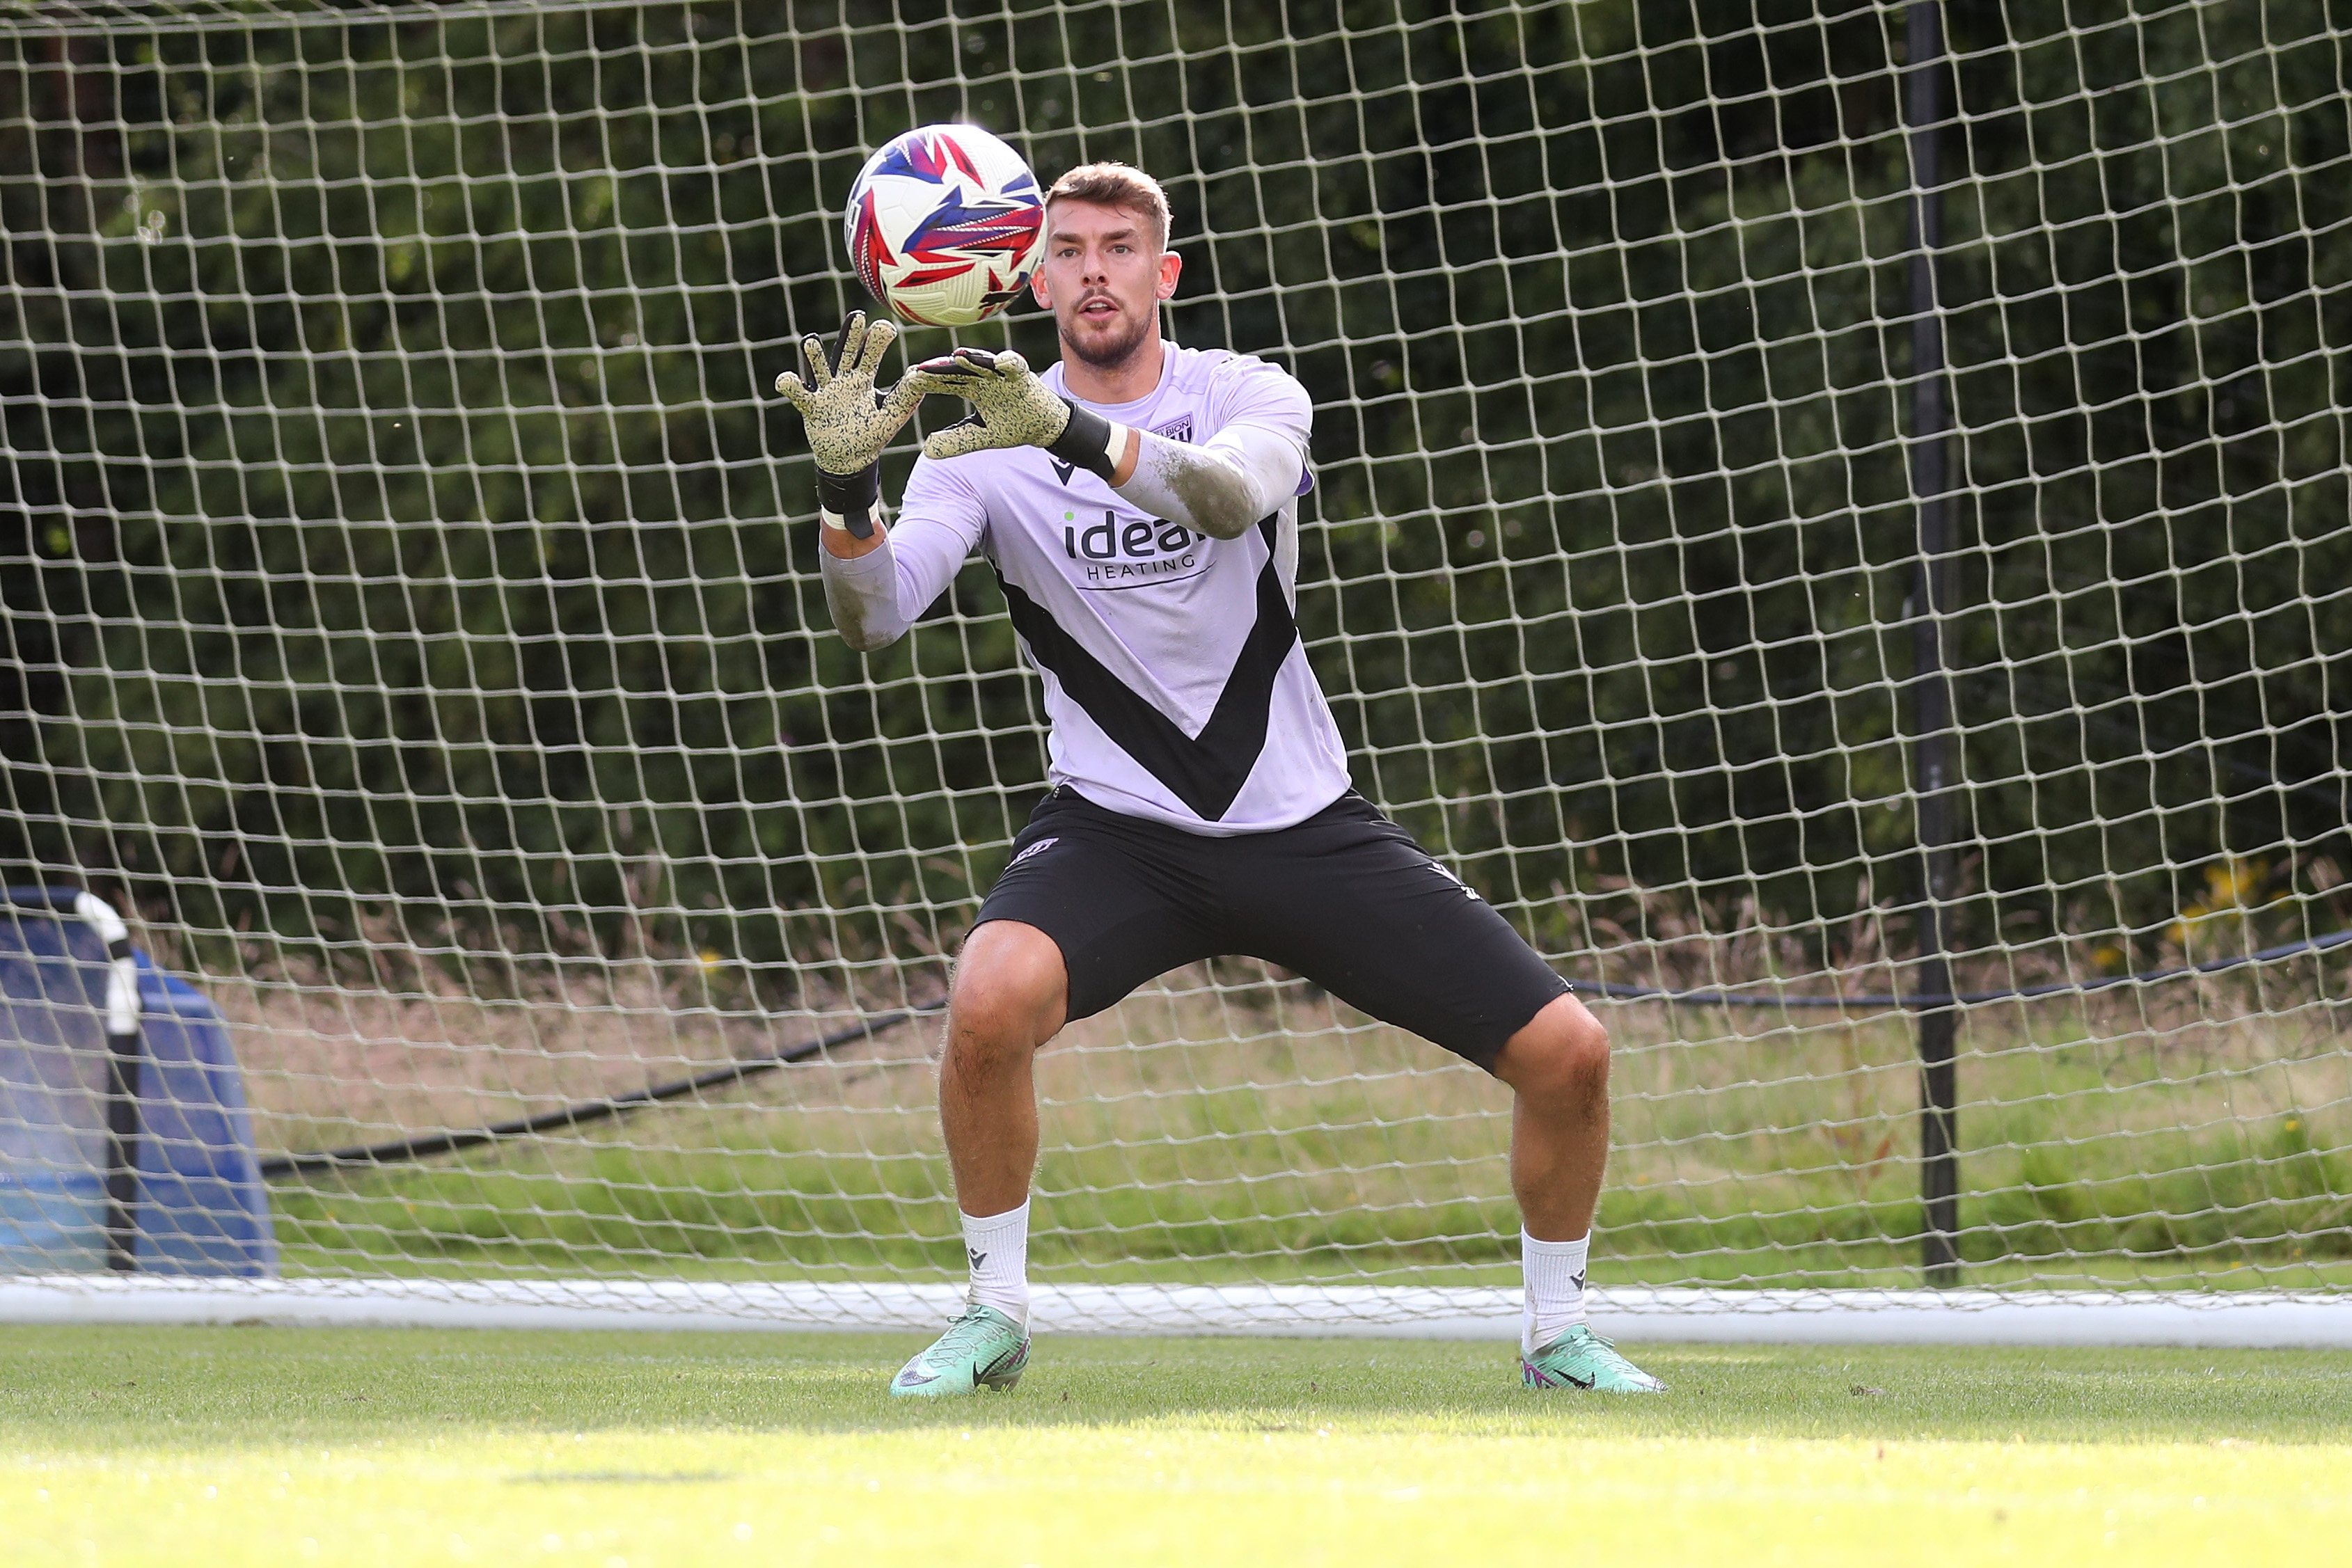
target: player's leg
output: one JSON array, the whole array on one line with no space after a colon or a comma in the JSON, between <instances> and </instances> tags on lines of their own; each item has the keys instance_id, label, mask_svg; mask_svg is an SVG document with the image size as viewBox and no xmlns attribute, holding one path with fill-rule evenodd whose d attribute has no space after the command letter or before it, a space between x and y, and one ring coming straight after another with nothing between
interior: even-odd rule
<instances>
[{"instance_id":1,"label":"player's leg","mask_svg":"<svg viewBox=\"0 0 2352 1568\"><path fill-rule=\"evenodd\" d=\"M1528 1306L1522 1375L1534 1385L1651 1391L1662 1386L1620 1357L1583 1324L1584 1258L1608 1148L1608 1043L1605 1030L1511 925L1360 798L1349 796L1298 827L1268 837L1254 862L1240 862L1229 899L1248 908L1252 952L1302 973L1363 1011L1412 1030L1493 1072L1515 1090L1511 1176L1520 1203Z\"/></svg>"},{"instance_id":2,"label":"player's leg","mask_svg":"<svg viewBox=\"0 0 2352 1568\"><path fill-rule=\"evenodd\" d=\"M1030 1179L1037 1159L1038 1132L1034 1084L1034 1053L1060 1030L1068 992L1063 957L1055 940L1031 925L996 919L978 925L967 938L953 975L940 1075L940 1120L957 1198L970 1278L965 1310L938 1341L907 1363L890 1384L893 1396L936 1396L1013 1387L1026 1366L1030 1347L1026 1261Z\"/></svg>"},{"instance_id":3,"label":"player's leg","mask_svg":"<svg viewBox=\"0 0 2352 1568\"><path fill-rule=\"evenodd\" d=\"M1556 997L1508 1039L1491 1069L1515 1092L1510 1157L1511 1180L1527 1233L1546 1242L1565 1242L1589 1235L1606 1163L1610 1124L1609 1081L1610 1048L1605 1028L1576 997L1566 994Z\"/></svg>"},{"instance_id":4,"label":"player's leg","mask_svg":"<svg viewBox=\"0 0 2352 1568\"><path fill-rule=\"evenodd\" d=\"M940 1114L971 1273L966 1309L938 1343L908 1362L890 1386L897 1396L968 1393L980 1386L1010 1387L1025 1366L1029 1351L1026 1260L1030 1188L1039 1148L1034 1059L1066 1020L1098 1012L1151 977L1206 956L1211 949L1189 913L1186 858L1192 838L1122 818L1057 790L1016 840L1013 860L984 904L955 967L940 1073Z\"/></svg>"},{"instance_id":5,"label":"player's leg","mask_svg":"<svg viewBox=\"0 0 2352 1568\"><path fill-rule=\"evenodd\" d=\"M1047 933L1023 922L998 918L973 928L955 967L940 1077L940 1120L959 1203L965 1214L997 1215L1024 1204L1036 1160L1039 1136L1034 1084L1034 1054L1062 1028L1069 992L1062 949Z\"/></svg>"},{"instance_id":6,"label":"player's leg","mask_svg":"<svg viewBox=\"0 0 2352 1568\"><path fill-rule=\"evenodd\" d=\"M1586 1324L1584 1297L1591 1226L1605 1167L1609 1131L1609 1046L1605 1030L1578 998L1562 994L1509 1038L1491 1070L1515 1091L1509 1170L1522 1217L1523 1291L1522 1381L1530 1387L1570 1386L1627 1392L1664 1392L1664 1385L1634 1367Z\"/></svg>"}]
</instances>

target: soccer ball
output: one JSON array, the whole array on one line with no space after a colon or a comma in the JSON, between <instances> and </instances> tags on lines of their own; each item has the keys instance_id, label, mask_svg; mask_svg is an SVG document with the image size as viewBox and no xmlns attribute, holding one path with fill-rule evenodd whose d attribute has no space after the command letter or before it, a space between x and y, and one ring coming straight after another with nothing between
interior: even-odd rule
<instances>
[{"instance_id":1,"label":"soccer ball","mask_svg":"<svg viewBox=\"0 0 2352 1568\"><path fill-rule=\"evenodd\" d=\"M856 179L845 220L845 235L853 266L866 287L900 319L918 324L963 328L983 320L1020 295L1044 252L1043 191L1024 159L998 137L972 126L948 124L922 127L896 137L873 154Z\"/></svg>"}]
</instances>

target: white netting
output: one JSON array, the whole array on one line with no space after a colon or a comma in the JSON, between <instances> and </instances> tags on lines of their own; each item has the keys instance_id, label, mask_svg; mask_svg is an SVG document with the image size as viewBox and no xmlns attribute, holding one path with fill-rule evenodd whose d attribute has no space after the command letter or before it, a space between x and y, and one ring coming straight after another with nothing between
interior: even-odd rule
<instances>
[{"instance_id":1,"label":"white netting","mask_svg":"<svg viewBox=\"0 0 2352 1568\"><path fill-rule=\"evenodd\" d=\"M1454 863L1572 977L1736 998L1612 1004L1619 1113L1597 1275L1658 1284L1892 1285L1919 1277L1916 1041L1917 802L1907 741L1915 643L1910 201L1902 12L1787 0L1689 6L1295 3L1218 11L1149 0L898 5L61 6L0 23L1 559L10 663L0 666L0 871L101 890L229 1015L266 1155L395 1142L531 1116L772 1054L938 1001L951 951L1043 779L1036 706L992 584L971 571L908 641L861 660L826 628L799 425L765 390L795 338L860 301L839 249L836 207L867 150L913 123L966 118L1012 139L1047 177L1084 157L1130 157L1169 183L1186 268L1172 334L1287 362L1318 404L1299 616L1366 790ZM1950 375L1953 529L1940 636L1952 699L1958 873L1946 910L1957 989L2050 994L1968 1005L1958 1033L1959 1249L1970 1282L2340 1285L2352 1255L2352 1069L2339 1040L2340 962L2296 945L2346 926L2344 349L2352 339L2352 159L2339 37L2318 0L1953 10L1937 287ZM1172 976L1051 1051L1034 1265L1045 1282L1507 1283L1516 1276L1497 1086L1263 966L1237 959ZM646 1109L374 1168L278 1167L271 1197L288 1272L944 1280L960 1259L932 1110L929 1017ZM1052 356L1051 325L1026 309L961 337ZM2284 956L2196 977L2080 985L2285 946Z\"/></svg>"}]
</instances>

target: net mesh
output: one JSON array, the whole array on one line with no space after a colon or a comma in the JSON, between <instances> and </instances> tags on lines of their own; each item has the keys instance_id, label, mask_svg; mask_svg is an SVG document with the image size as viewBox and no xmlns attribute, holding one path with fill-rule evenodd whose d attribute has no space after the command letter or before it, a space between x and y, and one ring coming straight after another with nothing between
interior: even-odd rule
<instances>
[{"instance_id":1,"label":"net mesh","mask_svg":"<svg viewBox=\"0 0 2352 1568\"><path fill-rule=\"evenodd\" d=\"M1958 869L1941 911L1959 1009L1959 1255L1977 1283L2336 1286L2352 1277L2352 1070L2340 1039L2341 962L2308 944L2347 925L2343 721L2352 617L2343 410L2352 174L2343 37L2320 2L1951 6L1934 281L1953 421L1945 601L1917 599L1912 206L1900 12L1811 0L1510 6L1394 0L1204 8L1150 1L52 8L0 24L0 861L18 880L87 882L229 1016L266 1156L478 1129L772 1057L651 1107L405 1162L276 1166L277 1230L289 1273L943 1280L961 1270L929 1066L949 958L1044 779L1038 699L986 573L971 570L908 640L861 658L828 630L800 427L765 389L794 340L858 304L835 214L866 152L910 125L966 119L1010 138L1041 171L1124 157L1167 182L1186 268L1171 335L1276 358L1317 402L1298 617L1361 786L1577 978L1682 995L1611 1002L1618 1117L1597 1280L1829 1287L1917 1280L1919 821L1911 736L1918 622L1932 611L1949 681ZM1262 963L1234 958L1173 974L1049 1050L1033 1266L1045 1281L1396 1283L1516 1279L1499 1086ZM1026 308L960 338L1053 357L1051 324Z\"/></svg>"}]
</instances>

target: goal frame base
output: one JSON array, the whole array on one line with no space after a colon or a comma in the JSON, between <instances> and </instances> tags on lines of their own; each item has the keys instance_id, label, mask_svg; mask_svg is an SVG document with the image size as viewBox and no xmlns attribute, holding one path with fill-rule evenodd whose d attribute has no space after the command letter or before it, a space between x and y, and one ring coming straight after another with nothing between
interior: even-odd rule
<instances>
[{"instance_id":1,"label":"goal frame base","mask_svg":"<svg viewBox=\"0 0 2352 1568\"><path fill-rule=\"evenodd\" d=\"M950 1283L644 1281L588 1279L443 1281L387 1278L205 1280L54 1275L0 1280L0 1323L699 1331L918 1332L938 1328L961 1305L962 1289ZM2352 1349L2352 1309L2328 1294L2278 1291L1751 1291L1622 1287L1591 1291L1591 1318L1600 1331L1649 1342L1809 1344L1970 1344ZM1521 1326L1518 1291L1484 1287L1045 1285L1034 1289L1033 1322L1041 1333L1514 1341Z\"/></svg>"}]
</instances>

